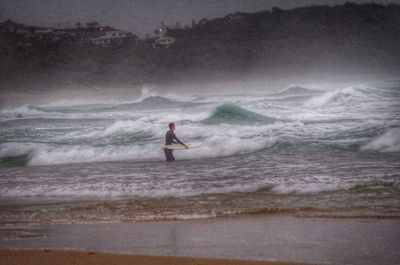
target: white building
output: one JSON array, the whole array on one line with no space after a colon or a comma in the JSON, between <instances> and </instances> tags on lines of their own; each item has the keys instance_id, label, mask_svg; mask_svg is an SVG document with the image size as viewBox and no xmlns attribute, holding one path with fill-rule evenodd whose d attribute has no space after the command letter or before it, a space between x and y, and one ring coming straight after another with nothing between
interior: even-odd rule
<instances>
[{"instance_id":1,"label":"white building","mask_svg":"<svg viewBox=\"0 0 400 265\"><path fill-rule=\"evenodd\" d=\"M120 43L124 40L123 39L127 38L126 33L122 31L117 30L113 30L111 31L104 31L104 34L100 36L92 38L89 38L90 42L95 45L103 46L104 47L109 45L112 43Z\"/></svg>"}]
</instances>

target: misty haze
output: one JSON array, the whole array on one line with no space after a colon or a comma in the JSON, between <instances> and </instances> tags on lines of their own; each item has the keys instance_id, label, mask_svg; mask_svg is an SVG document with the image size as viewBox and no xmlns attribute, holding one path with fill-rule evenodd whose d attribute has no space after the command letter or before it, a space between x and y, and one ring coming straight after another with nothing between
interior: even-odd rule
<instances>
[{"instance_id":1,"label":"misty haze","mask_svg":"<svg viewBox=\"0 0 400 265\"><path fill-rule=\"evenodd\" d=\"M179 1L26 1L15 2L0 1L0 264L52 264L52 260L63 260L61 264L154 264L254 264L278 264L282 261L318 264L400 264L400 207L400 8L399 1L278 1ZM96 252L129 253L133 256L120 257ZM28 252L23 249L40 249ZM147 257L136 254L156 255Z\"/></svg>"}]
</instances>

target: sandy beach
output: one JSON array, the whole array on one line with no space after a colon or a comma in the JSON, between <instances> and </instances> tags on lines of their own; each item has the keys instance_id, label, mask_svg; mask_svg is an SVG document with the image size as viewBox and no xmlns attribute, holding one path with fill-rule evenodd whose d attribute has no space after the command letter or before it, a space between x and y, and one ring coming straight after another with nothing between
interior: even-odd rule
<instances>
[{"instance_id":1,"label":"sandy beach","mask_svg":"<svg viewBox=\"0 0 400 265\"><path fill-rule=\"evenodd\" d=\"M108 253L84 252L75 251L33 250L7 250L5 251L0 251L0 265L18 265L22 264L27 265L49 265L54 264L65 265L69 264L82 265L88 265L95 264L100 265L113 264L118 265L129 264L152 265L299 265L304 263L275 262L263 261L235 260L181 257L152 256L140 255L135 255Z\"/></svg>"}]
</instances>

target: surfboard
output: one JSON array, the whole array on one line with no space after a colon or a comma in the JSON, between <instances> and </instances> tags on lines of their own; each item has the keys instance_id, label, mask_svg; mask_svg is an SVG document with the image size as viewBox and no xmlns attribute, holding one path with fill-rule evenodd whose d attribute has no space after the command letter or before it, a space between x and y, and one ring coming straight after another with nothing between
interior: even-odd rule
<instances>
[{"instance_id":1,"label":"surfboard","mask_svg":"<svg viewBox=\"0 0 400 265\"><path fill-rule=\"evenodd\" d=\"M186 149L183 145L179 144L173 144L171 145L164 145L163 148L167 148L173 150L184 150ZM189 146L188 147L188 149L192 149L197 148L202 146L202 143L190 143L185 145Z\"/></svg>"}]
</instances>

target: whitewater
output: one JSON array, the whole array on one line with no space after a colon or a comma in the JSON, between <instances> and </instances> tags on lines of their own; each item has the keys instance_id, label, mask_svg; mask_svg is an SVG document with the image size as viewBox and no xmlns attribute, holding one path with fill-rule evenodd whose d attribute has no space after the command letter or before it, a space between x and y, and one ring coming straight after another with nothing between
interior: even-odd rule
<instances>
[{"instance_id":1,"label":"whitewater","mask_svg":"<svg viewBox=\"0 0 400 265\"><path fill-rule=\"evenodd\" d=\"M291 86L282 90L268 91L258 90L242 92L197 94L166 93L144 89L141 96L124 101L84 102L54 102L44 105L25 105L12 108L3 108L0 113L0 223L27 222L103 222L204 218L245 214L277 214L285 213L303 216L370 216L387 217L400 216L400 84L395 82L374 84L327 89L303 86ZM169 122L176 122L178 137L185 142L202 142L202 148L175 152L176 163L166 163L162 147Z\"/></svg>"}]
</instances>

